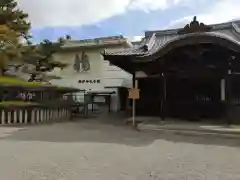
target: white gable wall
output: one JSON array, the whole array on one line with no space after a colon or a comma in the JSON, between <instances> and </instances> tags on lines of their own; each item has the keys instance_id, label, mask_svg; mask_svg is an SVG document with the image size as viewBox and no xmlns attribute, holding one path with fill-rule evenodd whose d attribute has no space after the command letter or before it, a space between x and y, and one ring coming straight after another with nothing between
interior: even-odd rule
<instances>
[{"instance_id":1,"label":"white gable wall","mask_svg":"<svg viewBox=\"0 0 240 180\"><path fill-rule=\"evenodd\" d=\"M68 67L64 68L63 70L55 71L56 75L63 77L59 80L51 80L52 84L56 84L61 85L73 87L90 91L114 91L117 93L112 98L112 110L117 111L119 108L119 100L118 95L117 88L111 88L114 87L131 87L132 76L126 72L115 66L109 65L109 61L104 61L103 56L99 53L104 51L104 49L97 48L99 49L90 49L85 51L89 59L90 66L90 70L87 72L76 72L73 67L76 53L77 54L78 52L81 59L81 55L82 49L65 52L59 52L54 55L54 58L58 61L60 61L68 64ZM94 81L100 80L100 83L79 83L79 80L83 81L90 80Z\"/></svg>"},{"instance_id":2,"label":"white gable wall","mask_svg":"<svg viewBox=\"0 0 240 180\"><path fill-rule=\"evenodd\" d=\"M59 75L63 77L61 80L54 80L53 83L63 83L69 86L81 89L83 89L90 90L88 89L96 90L100 90L104 89L103 83L79 83L79 80L96 80L100 79L101 82L103 75L103 65L101 61L101 56L99 52L95 50L96 51L90 50L92 51L86 51L87 56L88 55L90 66L90 70L87 72L76 72L74 68L73 69L75 56L78 53L81 58L81 51L79 50L80 51L64 52L56 53L54 58L58 61L69 64L68 65L68 66L59 72Z\"/></svg>"}]
</instances>

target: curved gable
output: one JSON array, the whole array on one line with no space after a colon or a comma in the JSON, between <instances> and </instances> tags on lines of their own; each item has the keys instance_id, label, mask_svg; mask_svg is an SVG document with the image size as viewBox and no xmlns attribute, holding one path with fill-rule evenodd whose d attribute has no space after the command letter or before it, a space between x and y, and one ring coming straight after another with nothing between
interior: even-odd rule
<instances>
[{"instance_id":1,"label":"curved gable","mask_svg":"<svg viewBox=\"0 0 240 180\"><path fill-rule=\"evenodd\" d=\"M183 46L189 45L204 44L216 44L236 52L239 52L240 54L240 42L235 40L235 39L222 33L207 32L205 33L192 33L179 36L176 37L172 39L167 42L153 54L152 55L152 60L154 60L163 56L167 53L173 49Z\"/></svg>"}]
</instances>

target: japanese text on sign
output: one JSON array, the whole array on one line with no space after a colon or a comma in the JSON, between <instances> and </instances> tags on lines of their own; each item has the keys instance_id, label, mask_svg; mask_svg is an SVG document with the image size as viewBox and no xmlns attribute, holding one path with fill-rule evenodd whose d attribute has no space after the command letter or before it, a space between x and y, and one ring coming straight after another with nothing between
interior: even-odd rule
<instances>
[{"instance_id":1,"label":"japanese text on sign","mask_svg":"<svg viewBox=\"0 0 240 180\"><path fill-rule=\"evenodd\" d=\"M128 98L131 99L139 99L140 97L140 92L139 94L140 90L136 88L131 88L133 89L129 89L129 93Z\"/></svg>"},{"instance_id":2,"label":"japanese text on sign","mask_svg":"<svg viewBox=\"0 0 240 180\"><path fill-rule=\"evenodd\" d=\"M77 82L82 83L96 84L97 83L98 84L102 82L98 79L99 80L80 80Z\"/></svg>"}]
</instances>

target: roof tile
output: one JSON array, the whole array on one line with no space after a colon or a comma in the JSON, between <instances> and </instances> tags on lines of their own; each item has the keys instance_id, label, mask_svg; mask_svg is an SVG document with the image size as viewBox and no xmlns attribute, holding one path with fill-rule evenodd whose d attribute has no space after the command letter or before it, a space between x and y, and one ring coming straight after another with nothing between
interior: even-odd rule
<instances>
[{"instance_id":1,"label":"roof tile","mask_svg":"<svg viewBox=\"0 0 240 180\"><path fill-rule=\"evenodd\" d=\"M185 35L178 35L177 33L179 29L174 29L176 30L155 31L147 31L145 34L145 38L141 41L139 46L137 46L119 51L107 51L103 54L106 56L137 56L139 57L148 56L155 53L156 52L165 45L170 42L178 39ZM240 21L235 21L237 22L231 22L213 25L210 25L212 28L211 32L206 32L206 34L223 37L235 42L240 43L240 29L239 27Z\"/></svg>"}]
</instances>

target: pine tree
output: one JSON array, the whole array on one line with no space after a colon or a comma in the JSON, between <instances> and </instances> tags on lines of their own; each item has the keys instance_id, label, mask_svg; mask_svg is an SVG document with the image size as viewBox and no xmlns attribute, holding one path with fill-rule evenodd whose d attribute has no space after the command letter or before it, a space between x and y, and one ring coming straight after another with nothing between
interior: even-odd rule
<instances>
[{"instance_id":1,"label":"pine tree","mask_svg":"<svg viewBox=\"0 0 240 180\"><path fill-rule=\"evenodd\" d=\"M67 66L67 64L56 61L53 57L53 54L57 52L61 49L62 43L58 42L59 43L54 43L48 40L43 40L40 44L36 46L34 51L32 50L30 50L30 52L34 52L32 57L31 55L26 62L35 66L34 71L30 72L31 75L29 81L39 81L43 80L40 78L43 77L44 73L52 71L53 69L57 67L59 68L63 68Z\"/></svg>"},{"instance_id":2,"label":"pine tree","mask_svg":"<svg viewBox=\"0 0 240 180\"><path fill-rule=\"evenodd\" d=\"M28 15L21 10L17 8L17 2L14 0L1 0L0 3L0 75L3 75L6 65L9 60L15 60L20 58L22 54L23 46L21 42L23 38L24 39L28 40L30 37L28 32L30 28L30 23L27 21Z\"/></svg>"}]
</instances>

